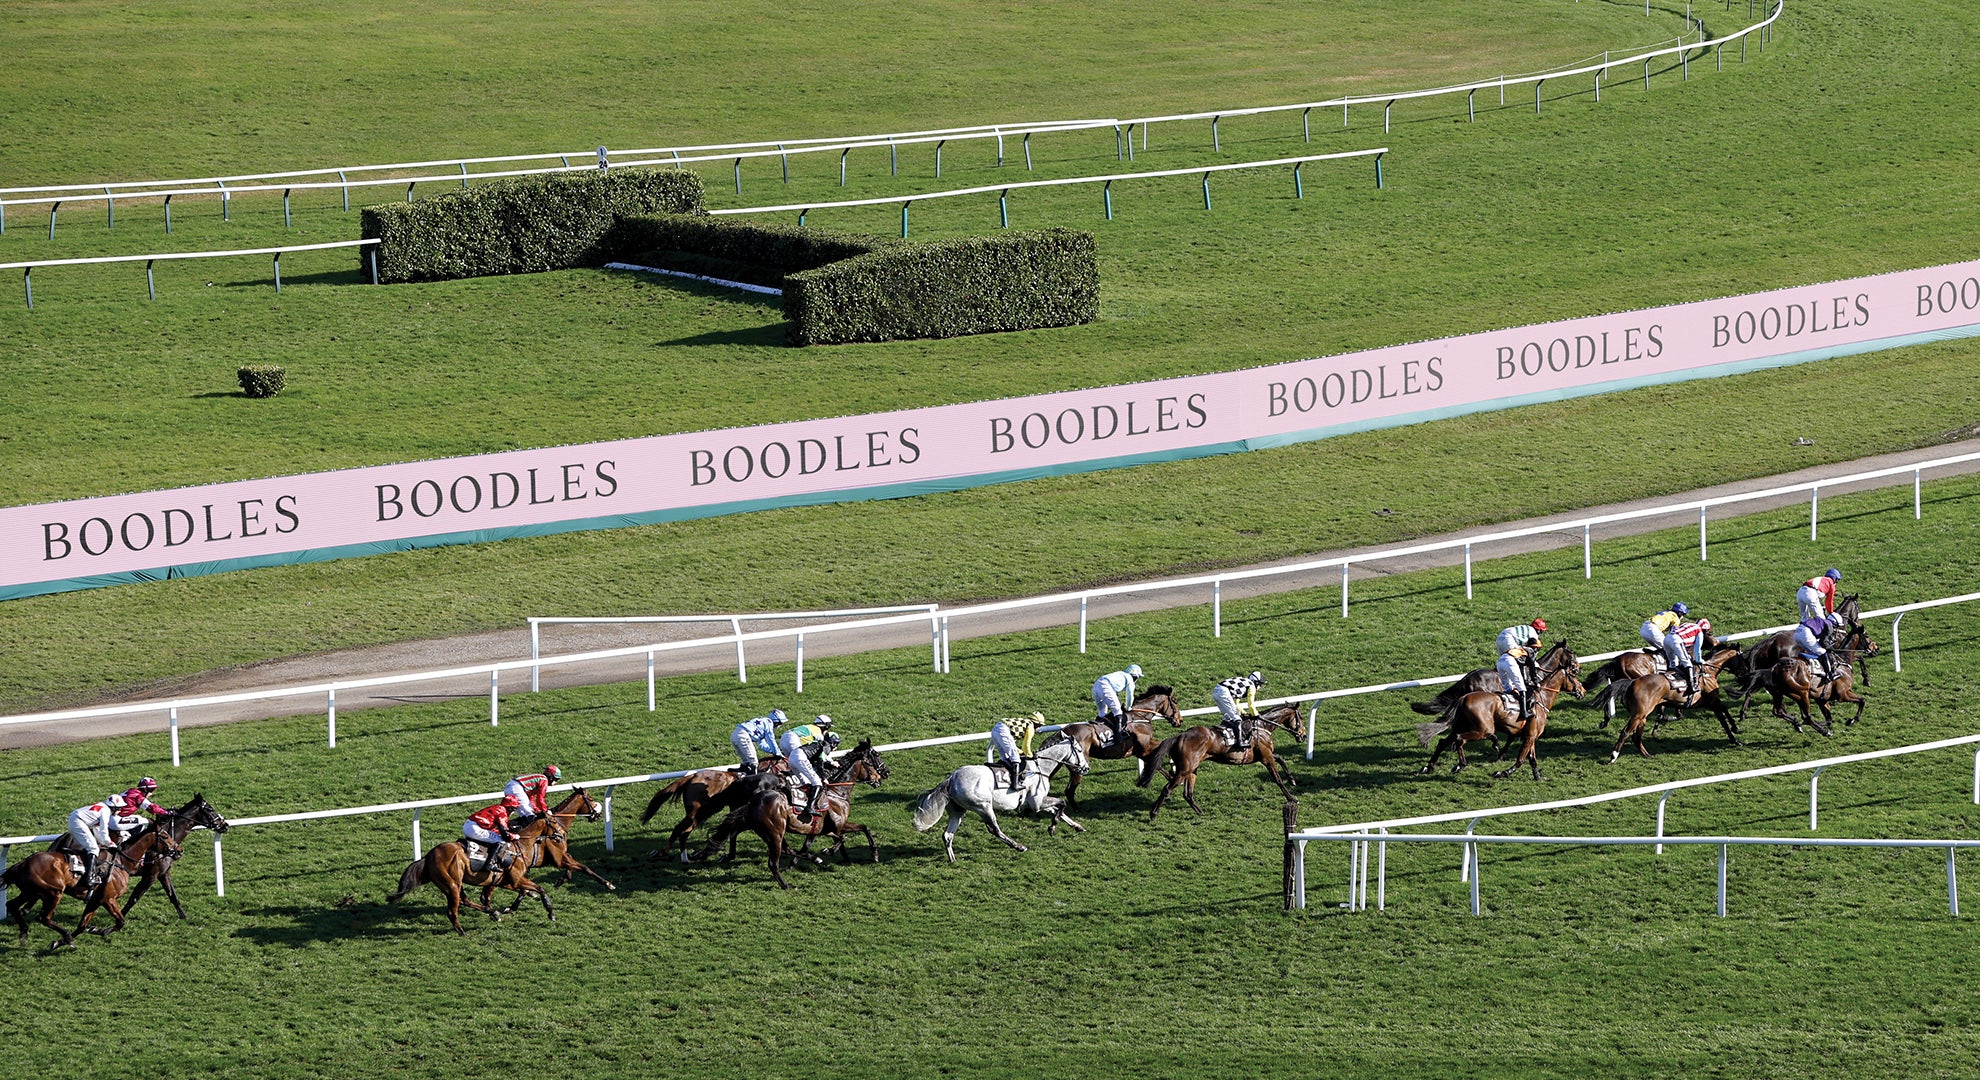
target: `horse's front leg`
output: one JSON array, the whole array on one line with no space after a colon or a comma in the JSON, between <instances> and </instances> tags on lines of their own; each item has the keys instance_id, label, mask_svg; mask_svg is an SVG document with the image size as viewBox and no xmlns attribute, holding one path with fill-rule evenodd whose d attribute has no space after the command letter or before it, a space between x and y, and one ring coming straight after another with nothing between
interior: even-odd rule
<instances>
[{"instance_id":1,"label":"horse's front leg","mask_svg":"<svg viewBox=\"0 0 1980 1080\"><path fill-rule=\"evenodd\" d=\"M1283 769L1283 777L1275 755L1272 751L1261 748L1260 757L1270 777L1279 788L1283 797L1289 800L1295 797L1292 789L1296 787L1296 781L1288 766Z\"/></svg>"}]
</instances>

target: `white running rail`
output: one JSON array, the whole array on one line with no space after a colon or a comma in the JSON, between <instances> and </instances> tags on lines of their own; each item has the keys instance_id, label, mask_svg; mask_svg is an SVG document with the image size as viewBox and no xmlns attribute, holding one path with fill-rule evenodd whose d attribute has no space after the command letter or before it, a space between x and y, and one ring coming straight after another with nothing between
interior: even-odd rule
<instances>
[{"instance_id":1,"label":"white running rail","mask_svg":"<svg viewBox=\"0 0 1980 1080\"><path fill-rule=\"evenodd\" d=\"M728 623L736 642L738 682L747 683L746 659L742 625L748 622L847 617L915 612L930 612L932 639L937 628L934 613L940 609L938 603L814 611L725 615L534 617L528 619L531 658L536 661L541 655L541 628L546 625L614 625ZM531 692L540 690L540 666L531 666ZM940 669L939 641L931 645L937 673ZM654 702L649 698L649 712L654 709Z\"/></svg>"}]
</instances>

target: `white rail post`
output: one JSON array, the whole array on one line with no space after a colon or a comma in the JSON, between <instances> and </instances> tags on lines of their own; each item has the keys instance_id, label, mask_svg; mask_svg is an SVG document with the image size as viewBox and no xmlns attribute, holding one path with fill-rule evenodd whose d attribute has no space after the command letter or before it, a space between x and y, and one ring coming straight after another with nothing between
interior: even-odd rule
<instances>
[{"instance_id":1,"label":"white rail post","mask_svg":"<svg viewBox=\"0 0 1980 1080\"><path fill-rule=\"evenodd\" d=\"M1087 652L1088 623L1088 595L1082 594L1080 598L1080 609L1078 651L1082 654Z\"/></svg>"},{"instance_id":2,"label":"white rail post","mask_svg":"<svg viewBox=\"0 0 1980 1080\"><path fill-rule=\"evenodd\" d=\"M737 666L739 682L746 683L747 679L745 653L745 645L742 635L741 619L733 616L730 620L733 634L736 640Z\"/></svg>"},{"instance_id":3,"label":"white rail post","mask_svg":"<svg viewBox=\"0 0 1980 1080\"><path fill-rule=\"evenodd\" d=\"M1357 856L1361 841L1350 841L1348 845L1348 898L1346 903L1341 906L1351 911L1356 910L1356 872Z\"/></svg>"},{"instance_id":4,"label":"white rail post","mask_svg":"<svg viewBox=\"0 0 1980 1080\"><path fill-rule=\"evenodd\" d=\"M1377 911L1386 910L1386 841L1378 842L1377 879ZM1384 828L1379 831L1386 836L1388 830Z\"/></svg>"},{"instance_id":5,"label":"white rail post","mask_svg":"<svg viewBox=\"0 0 1980 1080\"><path fill-rule=\"evenodd\" d=\"M0 845L0 874L4 874L7 864L7 860L9 849L9 845Z\"/></svg>"},{"instance_id":6,"label":"white rail post","mask_svg":"<svg viewBox=\"0 0 1980 1080\"><path fill-rule=\"evenodd\" d=\"M1368 866L1371 842L1363 839L1359 844L1360 851L1359 874L1359 885L1356 897L1357 910L1365 911L1367 907Z\"/></svg>"},{"instance_id":7,"label":"white rail post","mask_svg":"<svg viewBox=\"0 0 1980 1080\"><path fill-rule=\"evenodd\" d=\"M491 727L498 726L499 716L499 669L491 668L491 676L489 696L490 720Z\"/></svg>"},{"instance_id":8,"label":"white rail post","mask_svg":"<svg viewBox=\"0 0 1980 1080\"><path fill-rule=\"evenodd\" d=\"M1811 490L1810 517L1810 536L1811 542L1817 538L1818 524L1818 511L1819 485L1812 485Z\"/></svg>"},{"instance_id":9,"label":"white rail post","mask_svg":"<svg viewBox=\"0 0 1980 1080\"><path fill-rule=\"evenodd\" d=\"M540 691L540 668L536 662L540 657L540 625L537 617L530 617L529 622L532 665L530 691L535 692Z\"/></svg>"},{"instance_id":10,"label":"white rail post","mask_svg":"<svg viewBox=\"0 0 1980 1080\"><path fill-rule=\"evenodd\" d=\"M1823 767L1819 766L1812 771L1810 785L1809 808L1809 829L1814 832L1817 828L1818 814L1818 789Z\"/></svg>"},{"instance_id":11,"label":"white rail post","mask_svg":"<svg viewBox=\"0 0 1980 1080\"><path fill-rule=\"evenodd\" d=\"M421 824L423 808L416 808L412 819L411 838L414 860L424 856L422 841Z\"/></svg>"},{"instance_id":12,"label":"white rail post","mask_svg":"<svg viewBox=\"0 0 1980 1080\"><path fill-rule=\"evenodd\" d=\"M795 693L801 694L803 690L804 668L804 635L801 633L796 636L796 678Z\"/></svg>"},{"instance_id":13,"label":"white rail post","mask_svg":"<svg viewBox=\"0 0 1980 1080\"><path fill-rule=\"evenodd\" d=\"M1473 845L1469 841L1462 845L1460 881L1469 881L1471 861L1471 849ZM1467 823L1466 834L1468 836L1474 833L1478 818L1473 818Z\"/></svg>"},{"instance_id":14,"label":"white rail post","mask_svg":"<svg viewBox=\"0 0 1980 1080\"><path fill-rule=\"evenodd\" d=\"M1220 578L1213 580L1213 637L1221 638L1221 602L1222 582Z\"/></svg>"},{"instance_id":15,"label":"white rail post","mask_svg":"<svg viewBox=\"0 0 1980 1080\"><path fill-rule=\"evenodd\" d=\"M1348 615L1349 597L1349 564L1344 561L1341 565L1342 617L1346 619Z\"/></svg>"},{"instance_id":16,"label":"white rail post","mask_svg":"<svg viewBox=\"0 0 1980 1080\"><path fill-rule=\"evenodd\" d=\"M947 675L951 669L951 658L949 620L945 614L941 619L940 632L940 651L941 655L940 672Z\"/></svg>"},{"instance_id":17,"label":"white rail post","mask_svg":"<svg viewBox=\"0 0 1980 1080\"><path fill-rule=\"evenodd\" d=\"M1718 875L1717 914L1723 918L1727 913L1727 879L1728 845L1721 843L1719 852Z\"/></svg>"},{"instance_id":18,"label":"white rail post","mask_svg":"<svg viewBox=\"0 0 1980 1080\"><path fill-rule=\"evenodd\" d=\"M1317 724L1317 717L1318 701L1316 700L1313 704L1309 714L1309 721L1307 727L1307 740L1305 759L1311 761L1313 756L1315 747L1315 732Z\"/></svg>"},{"instance_id":19,"label":"white rail post","mask_svg":"<svg viewBox=\"0 0 1980 1080\"><path fill-rule=\"evenodd\" d=\"M1666 804L1671 792L1667 790L1660 795L1657 811L1656 836L1661 840L1665 834L1665 814ZM1661 842L1655 845L1655 854L1661 855L1665 847Z\"/></svg>"},{"instance_id":20,"label":"white rail post","mask_svg":"<svg viewBox=\"0 0 1980 1080\"><path fill-rule=\"evenodd\" d=\"M1905 613L1900 612L1894 620L1892 628L1893 646L1893 656L1894 672L1901 672L1901 651L1899 639L1899 625Z\"/></svg>"},{"instance_id":21,"label":"white rail post","mask_svg":"<svg viewBox=\"0 0 1980 1080\"><path fill-rule=\"evenodd\" d=\"M1959 913L1955 857L1957 848L1949 845L1947 851L1947 874L1950 910L1950 914L1956 917Z\"/></svg>"},{"instance_id":22,"label":"white rail post","mask_svg":"<svg viewBox=\"0 0 1980 1080\"><path fill-rule=\"evenodd\" d=\"M656 673L655 668L655 650L649 649L645 654L647 682L647 706L649 712L656 711L657 701Z\"/></svg>"},{"instance_id":23,"label":"white rail post","mask_svg":"<svg viewBox=\"0 0 1980 1080\"><path fill-rule=\"evenodd\" d=\"M1914 469L1914 520L1922 520L1922 505L1921 470Z\"/></svg>"},{"instance_id":24,"label":"white rail post","mask_svg":"<svg viewBox=\"0 0 1980 1080\"><path fill-rule=\"evenodd\" d=\"M1980 751L1977 751L1975 757L1974 775L1973 796L1972 800L1974 804L1980 805Z\"/></svg>"},{"instance_id":25,"label":"white rail post","mask_svg":"<svg viewBox=\"0 0 1980 1080\"><path fill-rule=\"evenodd\" d=\"M1583 531L1584 561L1584 579L1592 579L1592 561L1591 526L1585 523Z\"/></svg>"},{"instance_id":26,"label":"white rail post","mask_svg":"<svg viewBox=\"0 0 1980 1080\"><path fill-rule=\"evenodd\" d=\"M1699 508L1699 548L1701 561L1707 561L1707 508L1701 504Z\"/></svg>"},{"instance_id":27,"label":"white rail post","mask_svg":"<svg viewBox=\"0 0 1980 1080\"><path fill-rule=\"evenodd\" d=\"M939 620L932 612L930 616L931 638L932 671L938 674L942 672L941 651L941 636Z\"/></svg>"},{"instance_id":28,"label":"white rail post","mask_svg":"<svg viewBox=\"0 0 1980 1080\"><path fill-rule=\"evenodd\" d=\"M1294 871L1295 899L1295 906L1300 909L1306 908L1305 871L1305 858L1307 842L1303 840L1297 842L1297 850Z\"/></svg>"},{"instance_id":29,"label":"white rail post","mask_svg":"<svg viewBox=\"0 0 1980 1080\"><path fill-rule=\"evenodd\" d=\"M1472 843L1468 845L1470 852L1470 903L1472 915L1477 916L1481 915L1480 892L1480 878L1478 845Z\"/></svg>"},{"instance_id":30,"label":"white rail post","mask_svg":"<svg viewBox=\"0 0 1980 1080\"><path fill-rule=\"evenodd\" d=\"M180 749L178 709L175 705L169 711L169 724L172 754L172 763L175 768L180 766Z\"/></svg>"},{"instance_id":31,"label":"white rail post","mask_svg":"<svg viewBox=\"0 0 1980 1080\"><path fill-rule=\"evenodd\" d=\"M216 895L224 897L225 893L224 878L224 868L221 835L216 833L213 839L214 872Z\"/></svg>"},{"instance_id":32,"label":"white rail post","mask_svg":"<svg viewBox=\"0 0 1980 1080\"><path fill-rule=\"evenodd\" d=\"M1463 547L1465 588L1467 600L1473 599L1472 545L1467 542Z\"/></svg>"},{"instance_id":33,"label":"white rail post","mask_svg":"<svg viewBox=\"0 0 1980 1080\"><path fill-rule=\"evenodd\" d=\"M336 748L336 711L335 688L331 687L327 694L327 716L328 742L329 748Z\"/></svg>"},{"instance_id":34,"label":"white rail post","mask_svg":"<svg viewBox=\"0 0 1980 1080\"><path fill-rule=\"evenodd\" d=\"M602 802L605 845L606 851L613 851L615 846L614 829L612 811L614 794L616 785L608 786Z\"/></svg>"}]
</instances>

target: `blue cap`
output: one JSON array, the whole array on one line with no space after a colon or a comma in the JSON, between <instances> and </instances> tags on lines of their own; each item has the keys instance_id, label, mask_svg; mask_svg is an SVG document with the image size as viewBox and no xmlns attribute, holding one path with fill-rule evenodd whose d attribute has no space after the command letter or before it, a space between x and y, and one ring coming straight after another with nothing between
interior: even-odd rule
<instances>
[{"instance_id":1,"label":"blue cap","mask_svg":"<svg viewBox=\"0 0 1980 1080\"><path fill-rule=\"evenodd\" d=\"M781 709L773 708L768 715L768 719L777 724L782 724L786 722L787 718L785 714Z\"/></svg>"},{"instance_id":2,"label":"blue cap","mask_svg":"<svg viewBox=\"0 0 1980 1080\"><path fill-rule=\"evenodd\" d=\"M1679 615L1689 615L1689 609L1685 603L1677 602L1672 605L1670 610Z\"/></svg>"},{"instance_id":3,"label":"blue cap","mask_svg":"<svg viewBox=\"0 0 1980 1080\"><path fill-rule=\"evenodd\" d=\"M1839 569L1831 567L1824 572L1824 576L1832 580L1840 580L1841 576Z\"/></svg>"}]
</instances>

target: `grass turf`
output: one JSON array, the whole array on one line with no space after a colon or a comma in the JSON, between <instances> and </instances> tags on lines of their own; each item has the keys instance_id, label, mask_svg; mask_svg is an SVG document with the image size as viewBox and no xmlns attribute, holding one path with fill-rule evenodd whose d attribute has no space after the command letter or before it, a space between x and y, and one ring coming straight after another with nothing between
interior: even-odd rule
<instances>
[{"instance_id":1,"label":"grass turf","mask_svg":"<svg viewBox=\"0 0 1980 1080\"><path fill-rule=\"evenodd\" d=\"M1964 987L1977 941L1944 907L1943 857L1930 853L1750 849L1733 852L1729 919L1713 918L1713 853L1486 848L1483 920L1471 921L1451 850L1392 847L1387 913L1338 913L1340 857L1313 851L1309 913L1278 912L1278 794L1255 769L1205 768L1201 819L1174 805L1151 827L1128 769L1104 763L1085 787L1087 835L1048 837L1034 820L1011 826L1034 850L1018 856L966 825L956 867L942 862L939 837L908 832L905 808L975 747L896 753L890 783L859 795L857 816L880 829L883 862L795 874L796 892L776 892L749 841L742 863L692 871L644 860L673 815L641 828L630 820L651 787L618 792L619 851L605 854L596 825L578 827L576 853L622 886L557 890L554 926L534 908L455 940L428 890L393 911L378 902L408 859L407 816L240 828L226 839L229 896L213 898L205 833L181 868L193 921L179 924L153 897L124 935L56 956L7 944L0 957L18 994L62 998L143 969L199 1007L153 1014L125 1044L158 1075L451 1074L497 1068L527 1044L571 1069L687 1075L1127 1072L1142 1075L1584 1075L1594 1067L1641 1075L1799 1076L1817 1068L1933 1076L1964 1071L1980 1017ZM1199 706L1209 680L1258 663L1288 691L1440 671L1477 657L1508 612L1539 611L1585 652L1629 642L1637 616L1676 589L1725 628L1780 621L1790 604L1784 569L1848 553L1851 581L1873 605L1962 591L1980 479L1940 490L1920 523L1892 493L1837 498L1814 546L1793 510L1723 522L1702 565L1688 529L1600 544L1592 582L1569 551L1480 563L1472 602L1452 570L1357 583L1353 618L1339 619L1330 589L1228 604L1224 638L1209 639L1200 608L1096 623L1094 656L1080 657L1063 630L959 643L952 676L930 676L915 650L812 662L802 703L882 740L949 733L1018 707L1074 717L1094 666L1136 659ZM557 759L575 779L720 760L732 720L794 697L768 667L744 690L718 675L675 680L652 715L622 686L513 697L493 730L471 700L347 716L334 752L309 718L191 732L186 765L165 779L174 799L201 789L233 817L487 789L520 763ZM1972 732L1975 713L1963 690L1980 615L1955 607L1908 617L1903 674L1876 657L1865 722L1826 742L1756 717L1736 750L1701 716L1665 729L1651 758L1609 766L1593 713L1563 709L1542 745L1547 782L1409 776L1420 761L1403 693L1348 699L1323 708L1313 763L1296 762L1305 824L1333 823L1555 798ZM1834 770L1823 781L1822 836L1969 836L1976 822L1965 755L1953 752ZM5 830L44 826L77 800L157 767L163 741L154 735L0 754ZM1799 835L1806 826L1804 780L1786 778L1684 792L1671 803L1671 832ZM1648 800L1499 823L1509 832L1646 833L1655 820ZM19 1065L27 1048L74 1056L98 1044L55 1009L23 1012L0 1060ZM451 812L426 815L429 843L450 834Z\"/></svg>"}]
</instances>

